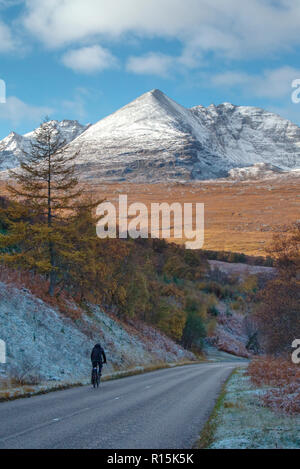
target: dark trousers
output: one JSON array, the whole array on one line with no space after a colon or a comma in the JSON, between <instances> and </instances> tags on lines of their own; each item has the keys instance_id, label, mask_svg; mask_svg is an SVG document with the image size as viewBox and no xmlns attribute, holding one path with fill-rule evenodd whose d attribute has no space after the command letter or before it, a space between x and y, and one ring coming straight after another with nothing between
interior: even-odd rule
<instances>
[{"instance_id":1,"label":"dark trousers","mask_svg":"<svg viewBox=\"0 0 300 469\"><path fill-rule=\"evenodd\" d=\"M98 369L99 367L99 373L101 376L102 371L103 363L99 361L93 361L92 363L92 367Z\"/></svg>"}]
</instances>

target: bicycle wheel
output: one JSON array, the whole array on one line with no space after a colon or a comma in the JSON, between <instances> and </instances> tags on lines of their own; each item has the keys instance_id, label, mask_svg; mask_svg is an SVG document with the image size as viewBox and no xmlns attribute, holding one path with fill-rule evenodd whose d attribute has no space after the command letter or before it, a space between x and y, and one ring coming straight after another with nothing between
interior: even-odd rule
<instances>
[{"instance_id":1,"label":"bicycle wheel","mask_svg":"<svg viewBox=\"0 0 300 469\"><path fill-rule=\"evenodd\" d=\"M94 369L93 371L92 374L92 384L94 388L96 388L97 382L97 373Z\"/></svg>"}]
</instances>

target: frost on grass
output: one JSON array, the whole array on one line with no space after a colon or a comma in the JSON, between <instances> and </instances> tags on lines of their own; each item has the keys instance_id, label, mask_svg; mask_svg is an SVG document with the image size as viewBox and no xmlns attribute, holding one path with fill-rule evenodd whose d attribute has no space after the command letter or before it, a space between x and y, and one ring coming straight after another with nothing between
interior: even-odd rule
<instances>
[{"instance_id":1,"label":"frost on grass","mask_svg":"<svg viewBox=\"0 0 300 469\"><path fill-rule=\"evenodd\" d=\"M91 349L96 342L101 342L107 354L108 364L103 368L104 375L124 370L141 369L146 366L162 363L170 363L195 359L194 355L186 351L159 332L147 326L133 326L126 325L112 318L96 306L90 306L87 311L81 311L78 319L71 318L61 314L59 310L51 306L24 289L17 288L0 282L0 338L6 342L7 348L7 362L6 369L7 377L12 379L14 385L27 386L40 384L46 381L59 384L64 383L85 383L89 381L91 365L90 358Z\"/></svg>"},{"instance_id":2,"label":"frost on grass","mask_svg":"<svg viewBox=\"0 0 300 469\"><path fill-rule=\"evenodd\" d=\"M275 411L290 414L296 414L300 415L300 367L292 363L290 359L271 357L266 356L257 358L251 362L248 371L251 380L254 385L265 386L266 390L262 398L264 404Z\"/></svg>"},{"instance_id":3,"label":"frost on grass","mask_svg":"<svg viewBox=\"0 0 300 469\"><path fill-rule=\"evenodd\" d=\"M226 387L226 394L215 420L216 427L213 439L214 441L209 448L218 449L256 449L280 448L284 449L291 448L300 448L300 417L296 416L292 417L287 415L279 414L263 406L261 398L265 391L264 389L254 387L251 383L250 378L245 375L245 370L238 370L231 378Z\"/></svg>"}]
</instances>

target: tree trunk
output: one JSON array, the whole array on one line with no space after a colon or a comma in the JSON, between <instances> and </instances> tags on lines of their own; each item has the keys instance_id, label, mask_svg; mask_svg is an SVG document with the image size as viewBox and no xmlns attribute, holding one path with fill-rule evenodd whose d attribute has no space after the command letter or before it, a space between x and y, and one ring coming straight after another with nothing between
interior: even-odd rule
<instances>
[{"instance_id":1,"label":"tree trunk","mask_svg":"<svg viewBox=\"0 0 300 469\"><path fill-rule=\"evenodd\" d=\"M55 296L54 295L56 283L56 272L53 270L51 270L50 275L50 279L49 290L48 292L51 297Z\"/></svg>"},{"instance_id":2,"label":"tree trunk","mask_svg":"<svg viewBox=\"0 0 300 469\"><path fill-rule=\"evenodd\" d=\"M54 296L56 281L56 273L54 270L55 263L54 254L54 248L51 239L49 241L49 252L51 269L50 274L50 282L48 294L52 297ZM52 225L52 221L51 198L51 155L49 150L48 159L48 213L48 226L50 229Z\"/></svg>"}]
</instances>

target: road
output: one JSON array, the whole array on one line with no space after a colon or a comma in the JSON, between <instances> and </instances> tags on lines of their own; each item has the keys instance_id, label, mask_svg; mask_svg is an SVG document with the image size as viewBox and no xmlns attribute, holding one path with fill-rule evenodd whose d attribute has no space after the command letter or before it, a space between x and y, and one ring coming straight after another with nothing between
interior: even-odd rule
<instances>
[{"instance_id":1,"label":"road","mask_svg":"<svg viewBox=\"0 0 300 469\"><path fill-rule=\"evenodd\" d=\"M190 449L198 437L200 431L211 412L222 385L233 369L238 365L234 362L197 364L171 368L102 383L99 390L86 386L8 402L0 403L0 448L33 448L37 449L68 448L139 449Z\"/></svg>"}]
</instances>

